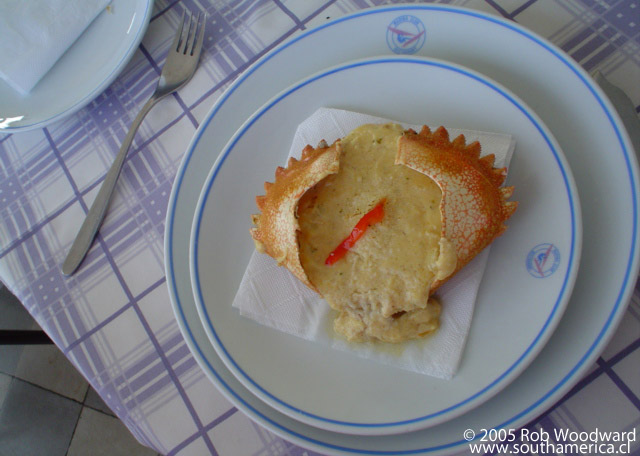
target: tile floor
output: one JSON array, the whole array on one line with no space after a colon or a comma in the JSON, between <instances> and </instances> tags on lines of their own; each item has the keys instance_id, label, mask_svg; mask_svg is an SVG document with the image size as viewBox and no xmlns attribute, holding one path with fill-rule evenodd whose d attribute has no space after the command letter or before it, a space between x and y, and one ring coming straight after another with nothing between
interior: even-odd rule
<instances>
[{"instance_id":1,"label":"tile floor","mask_svg":"<svg viewBox=\"0 0 640 456\"><path fill-rule=\"evenodd\" d=\"M157 456L156 452L140 445L85 380L54 345L0 346L0 456L83 456L87 455L132 456ZM0 283L0 329L38 329L37 325L20 303Z\"/></svg>"}]
</instances>

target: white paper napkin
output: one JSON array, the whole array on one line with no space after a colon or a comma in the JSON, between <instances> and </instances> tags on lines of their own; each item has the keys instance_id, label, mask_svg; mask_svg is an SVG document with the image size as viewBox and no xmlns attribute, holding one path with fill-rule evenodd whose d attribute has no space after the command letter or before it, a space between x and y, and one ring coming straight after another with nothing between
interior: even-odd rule
<instances>
[{"instance_id":1,"label":"white paper napkin","mask_svg":"<svg viewBox=\"0 0 640 456\"><path fill-rule=\"evenodd\" d=\"M0 77L21 94L28 94L31 90L84 31L100 12L104 10L111 0L2 0L0 4ZM119 37L107 37L107 39L119 39Z\"/></svg>"},{"instance_id":2,"label":"white paper napkin","mask_svg":"<svg viewBox=\"0 0 640 456\"><path fill-rule=\"evenodd\" d=\"M490 250L486 249L439 289L437 294L442 304L439 330L427 338L396 345L369 343L348 343L333 333L333 315L328 305L315 293L302 284L286 269L278 266L271 257L254 251L244 275L233 303L242 315L262 324L299 337L352 353L357 356L416 372L445 379L451 379L457 370L471 323L475 301ZM358 126L368 123L384 123L390 120L342 110L322 108L301 124L296 131L289 156L299 157L302 149L308 144L315 146L324 138L329 144ZM452 129L448 129L452 139L460 134L464 134L468 142L481 141L482 154L495 153L497 167L508 166L516 143L510 135ZM422 126L403 124L405 128L413 128L417 130ZM435 123L429 127L439 127Z\"/></svg>"}]
</instances>

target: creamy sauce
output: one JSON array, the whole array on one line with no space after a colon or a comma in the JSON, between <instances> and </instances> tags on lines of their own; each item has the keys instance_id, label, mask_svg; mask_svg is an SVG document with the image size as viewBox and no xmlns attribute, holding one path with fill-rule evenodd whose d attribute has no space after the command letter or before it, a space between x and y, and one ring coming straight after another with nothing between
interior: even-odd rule
<instances>
[{"instance_id":1,"label":"creamy sauce","mask_svg":"<svg viewBox=\"0 0 640 456\"><path fill-rule=\"evenodd\" d=\"M342 152L339 172L324 179L301 198L298 206L300 253L301 263L311 282L338 313L333 328L351 341L376 340L395 342L421 337L437 329L441 305L429 298L432 281L447 277L455 270L456 258L452 244L441 236L440 189L432 179L416 171L394 163L397 150L397 142L403 131L399 124L367 125L358 128L342 140ZM324 265L326 258L350 233L357 221L385 197L384 216L381 222L371 226L344 257L331 266Z\"/></svg>"}]
</instances>

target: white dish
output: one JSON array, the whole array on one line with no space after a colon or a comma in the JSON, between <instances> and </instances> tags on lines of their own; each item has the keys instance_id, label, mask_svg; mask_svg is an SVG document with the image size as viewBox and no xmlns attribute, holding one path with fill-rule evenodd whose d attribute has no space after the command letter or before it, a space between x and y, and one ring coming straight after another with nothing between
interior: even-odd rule
<instances>
[{"instance_id":1,"label":"white dish","mask_svg":"<svg viewBox=\"0 0 640 456\"><path fill-rule=\"evenodd\" d=\"M212 149L189 147L177 176L168 209L165 242L167 278L176 317L191 351L213 383L249 417L288 440L322 453L347 454L448 454L468 449L463 433L465 429L514 428L525 424L554 404L587 371L614 332L627 306L638 272L638 170L633 150L618 115L597 85L570 57L537 35L512 22L480 12L438 5L398 5L364 10L304 32L268 53L235 81L213 107L205 126L195 134L193 144L206 142ZM229 138L256 109L278 92L309 74L349 60L391 53L386 38L388 26L404 14L417 18L429 33L418 54L452 61L480 72L506 86L536 111L557 139L571 166L582 201L583 246L580 269L571 299L559 326L543 350L523 373L495 397L459 417L430 428L406 434L364 437L326 431L301 423L273 409L246 389L224 365L202 327L192 293L189 266L190 229L200 191L217 156L211 150L222 151Z\"/></svg>"},{"instance_id":2,"label":"white dish","mask_svg":"<svg viewBox=\"0 0 640 456\"><path fill-rule=\"evenodd\" d=\"M338 432L375 435L414 431L446 421L484 402L513 380L543 347L559 321L570 296L578 269L581 240L581 223L578 196L564 156L547 128L524 103L497 83L469 69L440 60L419 57L387 56L347 62L305 78L269 101L247 120L226 146L206 179L195 215L191 238L191 275L196 305L208 337L227 367L247 389L275 409L309 425ZM255 196L264 193L263 182L272 181L275 168L285 164L293 135L299 123L321 107L346 107L354 111L407 122L511 134L516 139L516 150L509 169L508 185L515 185L519 208L506 233L492 244L461 366L452 381L430 377L376 363L265 327L241 316L231 305L254 248L249 232L251 214L256 212ZM211 149L202 135L193 146ZM529 260L530 251L545 257L548 261ZM539 224L543 217L553 217L554 224ZM397 77L402 74L402 90L398 90Z\"/></svg>"},{"instance_id":3,"label":"white dish","mask_svg":"<svg viewBox=\"0 0 640 456\"><path fill-rule=\"evenodd\" d=\"M24 131L36 128L42 128L51 123L72 114L85 106L110 85L130 59L140 43L149 22L154 0L137 0L133 1L113 0L108 9L102 12L39 82L28 95L22 95L9 87L4 81L0 80L0 133L10 133Z\"/></svg>"}]
</instances>

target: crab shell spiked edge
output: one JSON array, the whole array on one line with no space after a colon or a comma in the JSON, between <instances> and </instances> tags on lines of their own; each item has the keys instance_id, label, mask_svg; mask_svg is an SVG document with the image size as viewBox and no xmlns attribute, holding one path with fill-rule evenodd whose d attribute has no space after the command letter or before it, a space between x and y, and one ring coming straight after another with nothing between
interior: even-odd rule
<instances>
[{"instance_id":1,"label":"crab shell spiked edge","mask_svg":"<svg viewBox=\"0 0 640 456\"><path fill-rule=\"evenodd\" d=\"M513 193L514 187L501 187L506 177L506 168L493 168L495 156L491 154L480 157L481 148L478 141L467 145L463 134L450 141L448 131L442 126L433 132L425 125L419 133L407 129L399 139L395 163L406 166L432 178L442 191L440 210L442 217L442 236L452 242L457 256L456 269L447 277L433 282L431 288L432 293L481 251L506 229L505 222L517 208L517 202L506 201ZM297 205L304 193L329 175L337 173L339 169L341 149L339 140L329 146L323 141L317 148L306 146L299 161L291 157L286 168L276 168L274 183L264 182L265 195L256 197L256 203L261 213L252 215L254 227L250 230L257 250L274 258L278 264L287 268L303 283L313 290L318 291L309 280L300 262L298 234Z\"/></svg>"},{"instance_id":2,"label":"crab shell spiked edge","mask_svg":"<svg viewBox=\"0 0 640 456\"><path fill-rule=\"evenodd\" d=\"M315 148L308 146L303 149L301 159L290 158L286 168L278 167L275 173L275 179L274 183L264 182L265 195L256 197L256 204L262 213L252 215L252 220L255 227L250 230L256 248L259 252L268 254L276 260L278 264L287 268L301 281L310 288L317 291L308 278L300 262L298 237L299 225L297 217L297 205L304 193L326 177L338 172L341 149L339 140L329 146L323 141Z\"/></svg>"},{"instance_id":3,"label":"crab shell spiked edge","mask_svg":"<svg viewBox=\"0 0 640 456\"><path fill-rule=\"evenodd\" d=\"M517 207L517 202L505 201L513 195L514 186L501 187L506 178L506 168L494 168L495 155L491 154L480 157L481 147L477 141L467 145L465 137L461 135L450 141L448 131L442 126L433 132L425 125L419 133L409 129L399 138L396 164L402 164L432 178L442 190L440 209L442 216L442 236L452 242L457 256L456 268L448 277L452 276L508 228L504 223L513 214ZM448 279L434 281L431 287L432 292Z\"/></svg>"}]
</instances>

